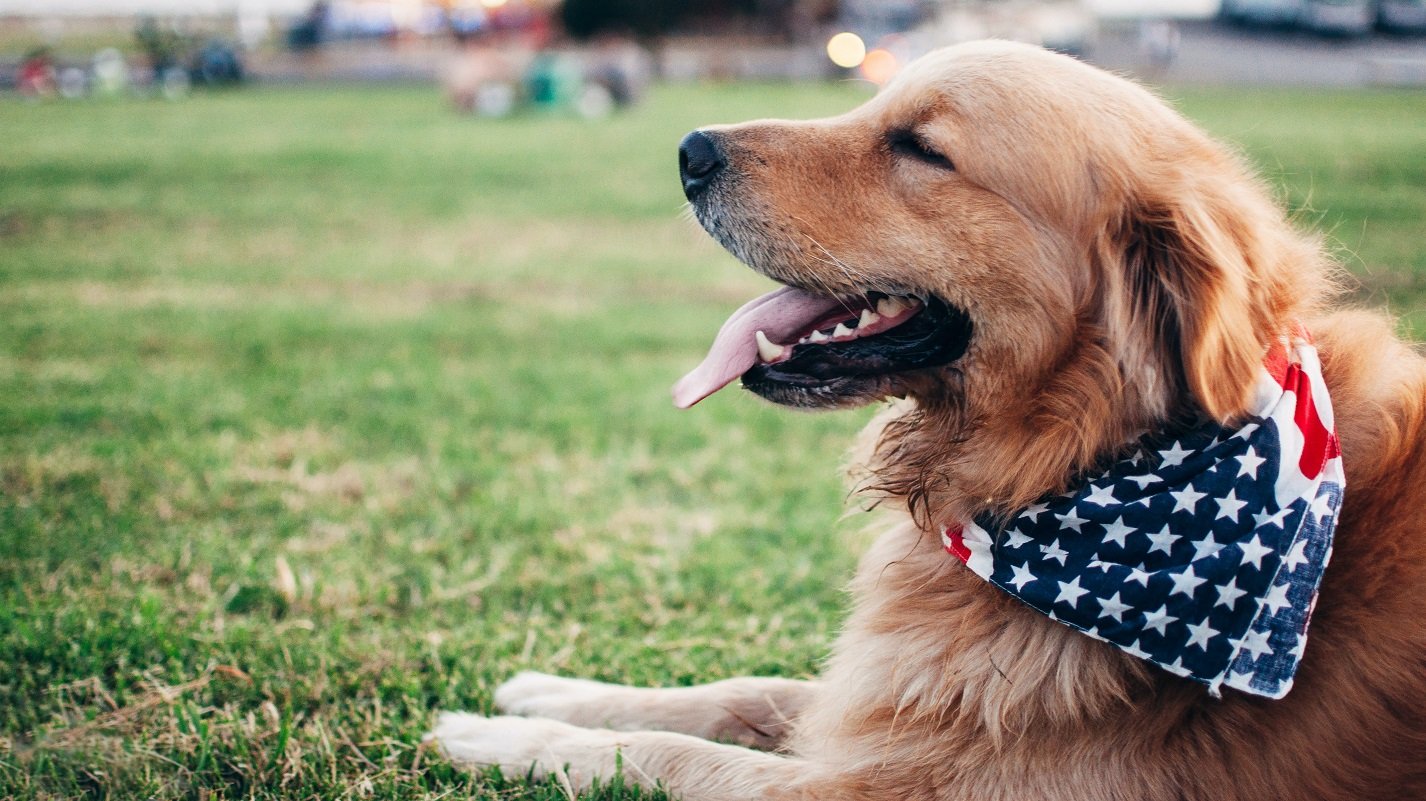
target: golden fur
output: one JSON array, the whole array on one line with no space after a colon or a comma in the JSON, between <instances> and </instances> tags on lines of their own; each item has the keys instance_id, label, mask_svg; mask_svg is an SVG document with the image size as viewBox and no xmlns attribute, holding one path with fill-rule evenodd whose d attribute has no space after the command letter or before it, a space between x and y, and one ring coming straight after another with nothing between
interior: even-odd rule
<instances>
[{"instance_id":1,"label":"golden fur","mask_svg":"<svg viewBox=\"0 0 1426 801\"><path fill-rule=\"evenodd\" d=\"M854 584L855 608L818 683L751 678L675 690L634 689L532 674L520 674L497 691L496 706L516 717L445 716L434 736L457 761L554 771L580 787L613 773L618 753L626 776L642 784L663 783L685 799L1049 799L1055 801L1426 799L1426 457L1426 363L1393 335L1390 321L1365 311L1325 314L1333 270L1314 238L1298 232L1242 161L1132 83L1032 47L981 42L939 52L914 64L877 98L840 118L808 122L765 121L716 129L738 174L737 203L719 211L719 238L742 259L772 277L839 293L894 286L935 294L968 311L977 326L970 350L950 368L896 378L884 391L902 397L868 430L855 480L880 499L883 532L863 559ZM1222 698L1041 616L969 572L939 545L938 523L1023 507L1143 431L1194 413L1229 421L1243 413L1267 342L1301 320L1316 339L1333 399L1348 481L1335 550L1312 623L1312 639L1292 693L1278 702L1229 691ZM887 154L887 131L911 131L955 162L953 171ZM783 750L774 756L708 739Z\"/></svg>"}]
</instances>

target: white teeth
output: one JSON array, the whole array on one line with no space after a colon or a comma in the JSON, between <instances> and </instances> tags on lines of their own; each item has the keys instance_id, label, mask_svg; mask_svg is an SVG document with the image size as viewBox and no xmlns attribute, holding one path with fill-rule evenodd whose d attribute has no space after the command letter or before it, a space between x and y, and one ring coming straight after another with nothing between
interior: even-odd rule
<instances>
[{"instance_id":1,"label":"white teeth","mask_svg":"<svg viewBox=\"0 0 1426 801\"><path fill-rule=\"evenodd\" d=\"M851 336L853 332L852 329L846 327L845 323L838 323L834 330L832 335L834 338Z\"/></svg>"},{"instance_id":2,"label":"white teeth","mask_svg":"<svg viewBox=\"0 0 1426 801\"><path fill-rule=\"evenodd\" d=\"M806 339L807 342L818 343L830 339L830 336L819 331L813 331Z\"/></svg>"},{"instance_id":3,"label":"white teeth","mask_svg":"<svg viewBox=\"0 0 1426 801\"><path fill-rule=\"evenodd\" d=\"M781 358L785 351L785 347L770 341L762 330L758 330L755 335L759 355L764 362L773 362Z\"/></svg>"},{"instance_id":4,"label":"white teeth","mask_svg":"<svg viewBox=\"0 0 1426 801\"><path fill-rule=\"evenodd\" d=\"M899 298L891 297L878 300L877 307L877 311L884 317L894 317L898 315L909 306Z\"/></svg>"},{"instance_id":5,"label":"white teeth","mask_svg":"<svg viewBox=\"0 0 1426 801\"><path fill-rule=\"evenodd\" d=\"M876 322L881 319L880 315L868 309L864 309L861 313L858 325L859 328L864 328Z\"/></svg>"}]
</instances>

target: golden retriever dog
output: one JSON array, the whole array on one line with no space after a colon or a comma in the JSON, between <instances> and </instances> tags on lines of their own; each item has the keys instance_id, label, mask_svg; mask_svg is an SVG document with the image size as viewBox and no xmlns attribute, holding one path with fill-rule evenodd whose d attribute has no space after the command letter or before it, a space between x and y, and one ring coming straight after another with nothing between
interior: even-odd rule
<instances>
[{"instance_id":1,"label":"golden retriever dog","mask_svg":"<svg viewBox=\"0 0 1426 801\"><path fill-rule=\"evenodd\" d=\"M1394 336L1391 321L1364 311L1327 312L1335 268L1314 237L1298 231L1242 161L1134 83L1034 47L990 41L943 49L914 62L873 100L838 118L706 127L681 146L683 185L699 223L742 262L787 287L750 303L725 324L705 362L675 387L675 403L687 407L733 380L774 403L810 408L848 407L894 399L867 432L853 479L877 500L878 538L857 569L853 610L818 681L742 678L689 688L639 689L524 672L495 690L498 717L444 713L431 737L452 761L556 778L576 792L615 775L688 801L891 799L1188 801L1426 799L1426 362ZM1293 506L1246 515L1242 482L1219 496L1180 484L1161 530L1123 523L1161 503L1149 495L1112 522L1094 512L1132 484L1083 484L1122 468L1128 481L1170 483L1169 472L1228 447L1236 482L1260 480L1257 409L1273 393L1293 400L1297 423L1273 429L1287 454L1273 470L1310 487ZM1048 517L1061 528L1007 578L994 574ZM1308 581L1249 589L1237 582L1267 564ZM1055 569L1096 553L1074 577L1019 577L1020 568ZM1224 543L1195 529L1241 523L1242 537ZM1315 540L1274 539L1291 514ZM1140 556L1112 567L1104 556L1139 541ZM1124 594L1089 593L1098 567ZM1259 632L1285 608L1295 629ZM1215 620L1248 607L1232 637ZM1214 431L1193 451L1176 432ZM1212 652L1239 666L1194 668ZM1040 583L1058 596L1037 603L1027 593ZM1166 602L1128 600L1155 587ZM1215 587L1204 577L1231 562Z\"/></svg>"}]
</instances>

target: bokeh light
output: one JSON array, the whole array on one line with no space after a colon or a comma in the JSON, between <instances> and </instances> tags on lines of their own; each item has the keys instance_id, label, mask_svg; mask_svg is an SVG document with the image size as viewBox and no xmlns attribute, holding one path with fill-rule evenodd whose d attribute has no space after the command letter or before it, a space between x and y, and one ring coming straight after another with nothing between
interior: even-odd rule
<instances>
[{"instance_id":1,"label":"bokeh light","mask_svg":"<svg viewBox=\"0 0 1426 801\"><path fill-rule=\"evenodd\" d=\"M861 63L861 71L864 78L878 85L883 85L892 79L899 69L900 65L895 55L887 49L878 48L867 52Z\"/></svg>"},{"instance_id":2,"label":"bokeh light","mask_svg":"<svg viewBox=\"0 0 1426 801\"><path fill-rule=\"evenodd\" d=\"M849 32L844 32L834 35L827 43L827 53L829 57L837 66L845 68L853 68L859 66L863 61L867 53L864 42L857 34Z\"/></svg>"}]
</instances>

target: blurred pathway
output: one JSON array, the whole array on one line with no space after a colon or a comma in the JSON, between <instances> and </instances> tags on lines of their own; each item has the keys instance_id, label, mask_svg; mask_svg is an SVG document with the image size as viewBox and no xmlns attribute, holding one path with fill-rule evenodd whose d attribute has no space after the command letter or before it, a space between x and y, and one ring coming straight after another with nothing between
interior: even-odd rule
<instances>
[{"instance_id":1,"label":"blurred pathway","mask_svg":"<svg viewBox=\"0 0 1426 801\"><path fill-rule=\"evenodd\" d=\"M1136 29L1106 29L1087 59L1103 67L1126 71L1158 82L1227 85L1258 85L1348 87L1375 85L1405 85L1426 87L1426 39L1378 35L1356 40L1336 40L1302 32L1239 29L1209 22L1180 24L1181 43L1176 60L1165 70L1156 71L1147 66L1147 59L1140 50Z\"/></svg>"}]
</instances>

